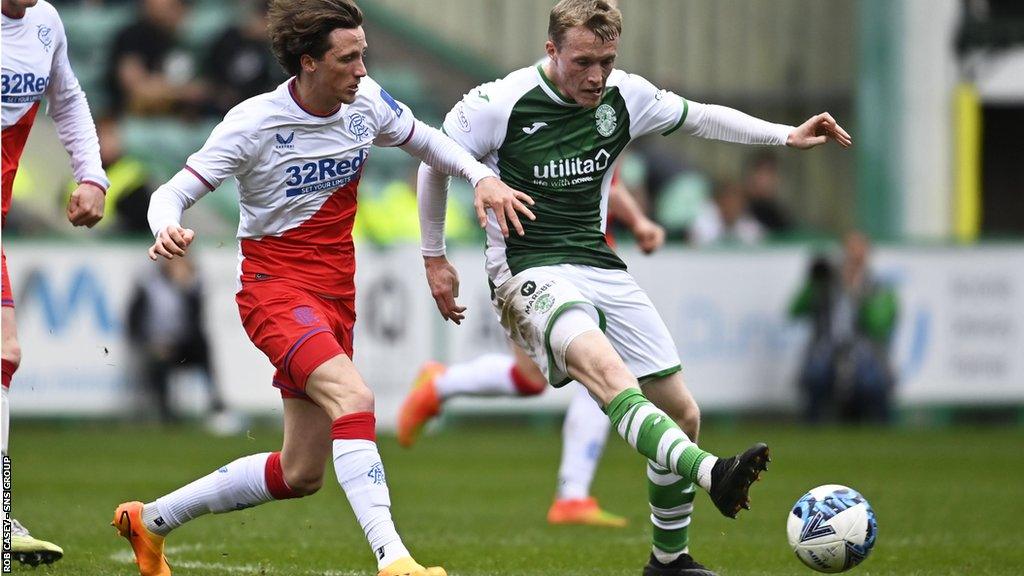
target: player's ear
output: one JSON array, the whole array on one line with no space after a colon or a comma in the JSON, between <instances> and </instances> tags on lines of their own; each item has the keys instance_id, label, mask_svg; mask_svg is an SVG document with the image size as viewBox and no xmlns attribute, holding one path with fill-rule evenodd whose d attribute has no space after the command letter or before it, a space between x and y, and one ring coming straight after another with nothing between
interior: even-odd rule
<instances>
[{"instance_id":1,"label":"player's ear","mask_svg":"<svg viewBox=\"0 0 1024 576\"><path fill-rule=\"evenodd\" d=\"M315 73L317 66L316 58L315 60L311 55L307 54L303 54L300 58L300 63L301 69L305 72L310 73Z\"/></svg>"},{"instance_id":2,"label":"player's ear","mask_svg":"<svg viewBox=\"0 0 1024 576\"><path fill-rule=\"evenodd\" d=\"M545 49L547 56L553 60L557 51L557 48L554 42L550 40L546 40Z\"/></svg>"}]
</instances>

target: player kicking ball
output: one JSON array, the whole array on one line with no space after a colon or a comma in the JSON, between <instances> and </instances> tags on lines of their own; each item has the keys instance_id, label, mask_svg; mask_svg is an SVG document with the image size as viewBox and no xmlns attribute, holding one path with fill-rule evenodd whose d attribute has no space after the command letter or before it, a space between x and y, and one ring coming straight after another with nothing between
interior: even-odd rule
<instances>
[{"instance_id":1,"label":"player kicking ball","mask_svg":"<svg viewBox=\"0 0 1024 576\"><path fill-rule=\"evenodd\" d=\"M282 450L242 457L181 488L147 503L127 502L117 506L112 523L132 545L141 576L168 576L172 571L163 553L165 538L175 529L205 514L230 512L274 501L311 495L322 486L325 461L331 458L336 476L376 558L380 576L445 576L443 567L426 568L412 559L392 520L388 485L375 439L374 397L351 361L355 311L353 225L359 179L373 146L396 146L446 173L465 177L475 186L477 202L493 210L502 221L517 210L529 217L528 197L507 187L488 169L442 133L415 120L411 111L368 77L364 62L367 46L360 9L350 0L275 0L269 10L269 31L275 56L292 77L273 91L243 102L228 113L201 150L189 157L185 168L152 195L148 218L156 239L149 251L151 259L183 257L195 234L181 226L181 213L229 177L236 177L240 199L238 308L246 333L277 369L272 384L281 390L284 408L284 438Z\"/></svg>"},{"instance_id":2,"label":"player kicking ball","mask_svg":"<svg viewBox=\"0 0 1024 576\"><path fill-rule=\"evenodd\" d=\"M527 398L543 393L547 386L545 376L525 352L513 345L511 354L486 354L469 361L448 366L435 362L424 363L416 377L413 387L400 408L397 431L398 442L405 447L413 447L425 425L440 414L447 402L457 397L510 397ZM572 398L567 409L562 431L562 448L556 496L547 513L547 522L553 525L581 525L619 528L627 526L627 518L605 511L589 491L607 439L610 423L586 389L575 383ZM610 218L626 226L632 233L640 250L649 255L664 245L665 230L647 217L616 174L613 178L608 208ZM610 232L605 235L610 245L614 245Z\"/></svg>"},{"instance_id":3,"label":"player kicking ball","mask_svg":"<svg viewBox=\"0 0 1024 576\"><path fill-rule=\"evenodd\" d=\"M647 474L653 531L652 552L642 572L647 576L706 576L713 573L689 555L688 538L696 486L708 492L718 511L730 518L749 506L749 488L769 464L769 447L759 442L735 457L719 458L698 447L699 407L683 381L676 345L654 306L603 239L606 198L614 162L631 140L649 133L669 134L679 129L696 136L741 143L809 148L834 140L846 147L853 141L829 114L819 114L797 127L769 123L728 108L694 102L657 88L645 79L613 68L623 24L620 11L605 0L562 0L551 10L545 61L472 90L445 118L446 133L497 171L508 184L531 195L536 220L524 223L525 236L503 237L495 219L488 218L486 269L493 291L493 303L508 337L531 356L555 387L576 379L598 400L616 432L648 459ZM458 317L465 310L455 302L456 272L444 256L443 228L446 175L426 165L420 167L421 221L426 275L443 317Z\"/></svg>"}]
</instances>

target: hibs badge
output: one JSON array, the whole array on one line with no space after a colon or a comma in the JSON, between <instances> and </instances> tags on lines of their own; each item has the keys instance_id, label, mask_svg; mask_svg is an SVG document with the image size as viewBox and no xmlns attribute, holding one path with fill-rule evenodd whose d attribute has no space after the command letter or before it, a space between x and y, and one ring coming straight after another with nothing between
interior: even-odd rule
<instances>
[{"instance_id":1,"label":"hibs badge","mask_svg":"<svg viewBox=\"0 0 1024 576\"><path fill-rule=\"evenodd\" d=\"M596 109L595 117L597 130L601 136L608 137L615 131L617 124L616 114L614 108L608 104L603 104Z\"/></svg>"}]
</instances>

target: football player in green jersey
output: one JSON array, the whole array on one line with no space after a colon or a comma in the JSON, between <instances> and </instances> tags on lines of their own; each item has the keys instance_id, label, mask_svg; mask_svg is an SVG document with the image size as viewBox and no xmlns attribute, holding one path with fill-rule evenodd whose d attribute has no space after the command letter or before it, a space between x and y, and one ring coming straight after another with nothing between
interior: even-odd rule
<instances>
[{"instance_id":1,"label":"football player in green jersey","mask_svg":"<svg viewBox=\"0 0 1024 576\"><path fill-rule=\"evenodd\" d=\"M603 238L612 168L624 148L634 139L647 134L681 131L699 137L749 144L811 148L833 140L845 148L853 144L849 134L827 113L816 115L797 127L770 123L729 108L688 100L614 67L622 25L621 13L606 0L562 0L551 10L545 61L470 91L445 118L445 132L498 173L508 185L531 196L534 219L522 223L523 234L505 236L493 209L481 201L477 206L478 217L487 231L486 269L493 292L493 303L509 338L528 353L554 387L577 379L596 398L618 433L648 460L647 473L653 530L652 552L644 576L706 576L713 573L689 556L688 533L696 485L707 491L719 511L730 518L749 505L748 490L769 462L768 446L758 442L739 455L721 459L697 447L700 411L682 376L676 345L653 304ZM422 165L418 180L424 260L428 281L442 317L460 321L465 309L456 303L458 276L444 256L443 228L447 175Z\"/></svg>"}]
</instances>

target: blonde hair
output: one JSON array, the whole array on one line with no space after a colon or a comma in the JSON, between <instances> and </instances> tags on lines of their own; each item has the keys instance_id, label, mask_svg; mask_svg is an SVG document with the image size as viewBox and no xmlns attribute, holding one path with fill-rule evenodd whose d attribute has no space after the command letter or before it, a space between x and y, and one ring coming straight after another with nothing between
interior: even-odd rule
<instances>
[{"instance_id":1,"label":"blonde hair","mask_svg":"<svg viewBox=\"0 0 1024 576\"><path fill-rule=\"evenodd\" d=\"M562 0L554 6L550 14L548 32L549 39L554 43L556 47L560 47L566 33L569 29L579 26L584 26L595 34L603 42L607 42L620 36L622 31L622 16L620 11L613 3L606 0Z\"/></svg>"}]
</instances>

